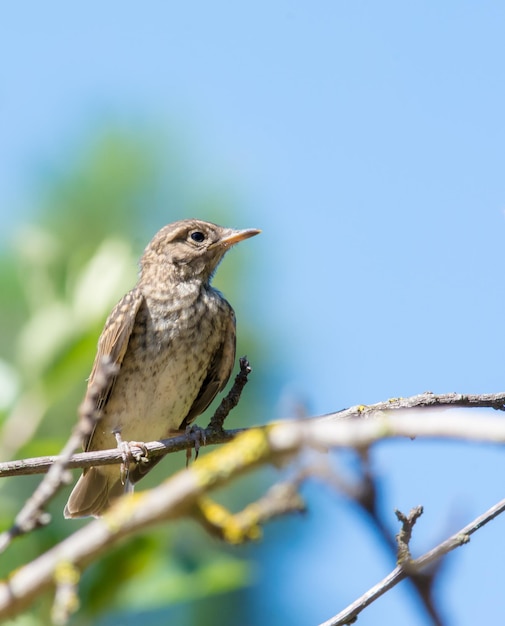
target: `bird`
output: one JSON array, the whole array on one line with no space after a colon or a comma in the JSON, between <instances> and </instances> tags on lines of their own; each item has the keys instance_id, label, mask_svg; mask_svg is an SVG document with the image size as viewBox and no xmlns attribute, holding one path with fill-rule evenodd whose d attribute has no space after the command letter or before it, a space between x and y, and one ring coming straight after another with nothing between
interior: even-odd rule
<instances>
[{"instance_id":1,"label":"bird","mask_svg":"<svg viewBox=\"0 0 505 626\"><path fill-rule=\"evenodd\" d=\"M97 352L84 399L91 397L94 381L104 360L112 364L114 371L93 402L99 417L93 431L82 444L85 451L109 449L124 442L157 440L180 434L203 412L227 383L235 361L236 339L235 311L221 293L211 285L211 280L222 258L232 246L261 232L257 229L234 230L192 217L169 224L158 231L143 252L137 284L116 305L107 319L98 342ZM157 462L158 458L137 464L129 463L126 478L116 465L98 466L85 469L72 491L64 510L64 518L100 517L118 497L133 487Z\"/></svg>"}]
</instances>

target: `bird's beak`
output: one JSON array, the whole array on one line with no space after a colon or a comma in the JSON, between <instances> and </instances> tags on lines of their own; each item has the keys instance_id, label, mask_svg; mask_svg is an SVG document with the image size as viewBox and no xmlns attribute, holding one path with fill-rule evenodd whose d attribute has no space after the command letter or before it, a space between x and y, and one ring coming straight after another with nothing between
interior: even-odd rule
<instances>
[{"instance_id":1,"label":"bird's beak","mask_svg":"<svg viewBox=\"0 0 505 626\"><path fill-rule=\"evenodd\" d=\"M257 229L253 229L235 230L230 229L229 233L228 233L218 241L211 245L211 248L219 246L220 247L228 248L234 245L239 242L256 235L261 233L261 230Z\"/></svg>"}]
</instances>

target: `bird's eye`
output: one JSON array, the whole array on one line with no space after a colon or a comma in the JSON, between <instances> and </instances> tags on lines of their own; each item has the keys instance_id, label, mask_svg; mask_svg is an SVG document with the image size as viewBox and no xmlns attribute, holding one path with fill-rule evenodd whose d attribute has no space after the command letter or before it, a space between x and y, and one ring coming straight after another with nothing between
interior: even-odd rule
<instances>
[{"instance_id":1,"label":"bird's eye","mask_svg":"<svg viewBox=\"0 0 505 626\"><path fill-rule=\"evenodd\" d=\"M196 232L191 233L191 239L196 242L199 243L203 242L205 238L205 236L202 232L198 231L194 231Z\"/></svg>"}]
</instances>

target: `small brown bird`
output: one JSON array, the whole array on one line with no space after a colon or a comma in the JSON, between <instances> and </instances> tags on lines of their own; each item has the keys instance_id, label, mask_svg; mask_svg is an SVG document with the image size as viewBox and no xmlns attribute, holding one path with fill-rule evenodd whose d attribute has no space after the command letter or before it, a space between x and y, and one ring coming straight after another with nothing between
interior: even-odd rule
<instances>
[{"instance_id":1,"label":"small brown bird","mask_svg":"<svg viewBox=\"0 0 505 626\"><path fill-rule=\"evenodd\" d=\"M146 248L140 262L141 269L137 284L115 307L107 320L98 343L98 349L87 390L88 395L100 364L105 356L118 367L117 372L95 404L101 412L101 418L84 445L86 451L108 449L115 446L117 441L150 441L166 438L185 428L208 407L216 395L227 384L235 359L235 317L233 309L221 294L210 285L211 278L224 255L232 245L262 232L256 229L234 230L196 219L186 219L167 225L158 232ZM73 490L64 511L65 518L101 515L113 501L144 476L158 459L132 466L124 486L119 468L115 465L86 468Z\"/></svg>"}]
</instances>

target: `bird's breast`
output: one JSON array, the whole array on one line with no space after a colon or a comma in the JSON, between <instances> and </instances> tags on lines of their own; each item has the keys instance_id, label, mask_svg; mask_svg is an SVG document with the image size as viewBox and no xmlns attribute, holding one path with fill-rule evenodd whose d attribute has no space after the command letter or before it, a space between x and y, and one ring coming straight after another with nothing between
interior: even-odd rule
<instances>
[{"instance_id":1,"label":"bird's breast","mask_svg":"<svg viewBox=\"0 0 505 626\"><path fill-rule=\"evenodd\" d=\"M200 293L195 297L172 299L145 299L138 312L125 355L113 391L105 408L100 439L110 437L111 448L114 444L111 433L120 430L123 440L149 441L167 437L170 431L177 430L186 416L201 388L213 359L223 343L223 335L229 328L229 322L233 312L230 306L218 292Z\"/></svg>"}]
</instances>

